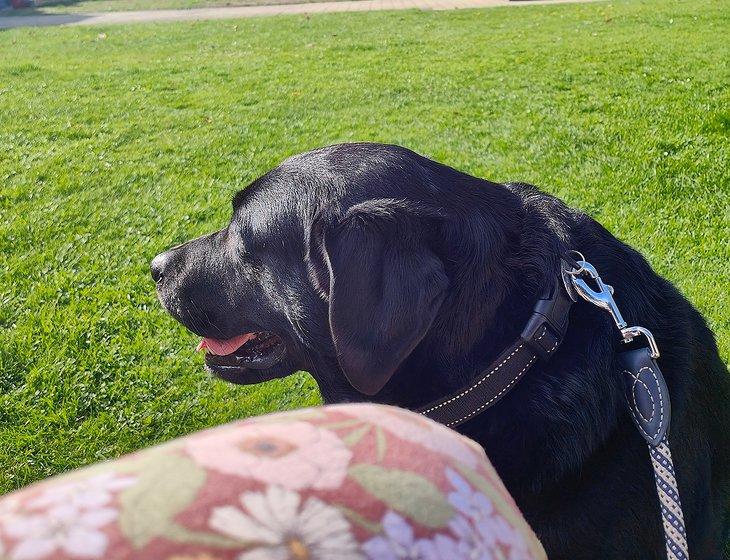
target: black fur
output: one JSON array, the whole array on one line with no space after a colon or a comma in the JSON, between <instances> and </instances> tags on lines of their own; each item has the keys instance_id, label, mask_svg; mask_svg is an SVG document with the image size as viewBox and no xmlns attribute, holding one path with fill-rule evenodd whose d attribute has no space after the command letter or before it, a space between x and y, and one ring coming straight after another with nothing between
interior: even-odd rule
<instances>
[{"instance_id":1,"label":"black fur","mask_svg":"<svg viewBox=\"0 0 730 560\"><path fill-rule=\"evenodd\" d=\"M628 323L642 325L653 331L662 352L659 362L671 392L673 411L671 439L693 560L721 558L730 488L730 384L713 337L699 313L671 284L657 275L640 254L616 239L596 221L526 184L499 185L467 175L396 146L345 143L292 157L236 195L230 226L167 252L158 293L168 310L194 332L207 337L228 338L248 331L271 330L285 339L288 357L266 374L275 378L303 368L314 376L326 403L369 400L416 408L467 384L520 334L538 294L558 274L558 257L567 249L579 249L615 289L615 297ZM548 364L538 363L499 404L458 429L482 445L552 559L657 559L665 557L659 513L647 448L627 414L616 359L618 335L608 315L582 301L573 306L566 340ZM258 380L243 372L235 382Z\"/></svg>"}]
</instances>

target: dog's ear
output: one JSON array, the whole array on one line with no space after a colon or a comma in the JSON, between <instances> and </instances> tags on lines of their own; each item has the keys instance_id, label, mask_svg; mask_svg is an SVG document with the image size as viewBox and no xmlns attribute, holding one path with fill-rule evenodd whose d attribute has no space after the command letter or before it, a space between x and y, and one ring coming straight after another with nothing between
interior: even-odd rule
<instances>
[{"instance_id":1,"label":"dog's ear","mask_svg":"<svg viewBox=\"0 0 730 560\"><path fill-rule=\"evenodd\" d=\"M442 262L430 249L426 238L430 220L425 211L401 201L389 199L380 199L362 203L350 208L344 217L324 232L324 254L329 271L329 322L339 364L353 387L364 394L373 395L380 391L400 365L427 333L445 296L448 280Z\"/></svg>"}]
</instances>

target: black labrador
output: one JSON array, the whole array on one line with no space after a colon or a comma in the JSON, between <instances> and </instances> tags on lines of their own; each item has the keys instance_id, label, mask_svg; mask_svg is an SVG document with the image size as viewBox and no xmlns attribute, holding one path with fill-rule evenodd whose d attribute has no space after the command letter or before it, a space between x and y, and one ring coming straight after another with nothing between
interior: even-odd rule
<instances>
[{"instance_id":1,"label":"black labrador","mask_svg":"<svg viewBox=\"0 0 730 560\"><path fill-rule=\"evenodd\" d=\"M730 382L713 337L701 315L670 283L657 275L639 253L622 243L590 217L526 184L497 184L465 174L397 146L361 143L336 145L292 157L234 196L232 221L226 228L169 250L154 259L151 266L161 302L174 317L202 338L207 369L233 383L256 383L306 369L315 378L325 402L375 401L415 409L467 385L520 333L540 292L559 274L560 256L570 249L580 250L612 286L628 324L640 324L653 331L662 353L659 363L668 383L673 407L671 439L693 560L721 558L730 492ZM495 406L458 428L482 445L552 559L660 559L665 553L657 498L646 444L629 417L617 365L618 333L609 315L586 302L574 303L565 341L550 361L538 364Z\"/></svg>"}]
</instances>

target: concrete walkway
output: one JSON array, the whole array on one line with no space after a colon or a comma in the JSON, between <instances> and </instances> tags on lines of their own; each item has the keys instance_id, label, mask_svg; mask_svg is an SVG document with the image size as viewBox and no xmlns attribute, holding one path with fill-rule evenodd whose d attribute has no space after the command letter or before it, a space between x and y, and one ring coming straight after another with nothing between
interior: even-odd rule
<instances>
[{"instance_id":1,"label":"concrete walkway","mask_svg":"<svg viewBox=\"0 0 730 560\"><path fill-rule=\"evenodd\" d=\"M347 0L312 3L190 9L135 11L77 14L36 15L18 16L0 16L0 29L22 27L62 25L108 25L153 22L188 21L242 18L261 16L339 12L359 12L381 10L406 10L410 9L429 10L444 10L506 6L525 6L530 5L587 2L596 0L524 0L520 1L498 0Z\"/></svg>"}]
</instances>

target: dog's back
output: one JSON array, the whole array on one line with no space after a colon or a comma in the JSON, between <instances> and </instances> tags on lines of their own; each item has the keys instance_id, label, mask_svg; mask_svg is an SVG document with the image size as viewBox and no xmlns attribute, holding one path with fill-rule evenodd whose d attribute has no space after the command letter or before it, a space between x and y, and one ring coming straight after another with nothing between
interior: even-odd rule
<instances>
[{"instance_id":1,"label":"dog's back","mask_svg":"<svg viewBox=\"0 0 730 560\"><path fill-rule=\"evenodd\" d=\"M546 215L545 224L568 236L570 245L581 250L615 289L615 298L628 322L650 328L661 348L660 366L669 386L672 408L670 439L686 521L691 558L721 559L730 526L730 381L726 365L721 360L713 335L702 316L671 283L657 275L639 253L618 240L592 218L565 209L562 203L528 185L509 185L511 191L520 194L528 207ZM588 370L557 364L562 382L580 384L575 397L585 399L584 406L592 406L604 399L604 407L616 406L616 425L594 426L595 436L605 441L583 463L579 470L558 480L551 490L533 492L517 483L516 494L524 492L525 509L552 558L664 558L660 514L647 447L630 420L623 397L613 404L601 385L621 385L616 358L618 333L606 314L578 304L571 314L573 337L565 349L574 364L586 357ZM550 364L534 381L544 395L550 395ZM555 512L569 509L574 497L579 508L566 518ZM577 448L563 442L567 462ZM573 379L572 374L595 376L595 382ZM616 533L616 539L607 539L598 532ZM603 340L596 345L590 342L596 332ZM580 515L591 522L581 529ZM595 480L595 487L586 488L586 480ZM594 521L598 518L606 519L607 526ZM606 542L605 550L597 545ZM627 543L623 550L619 542Z\"/></svg>"}]
</instances>

